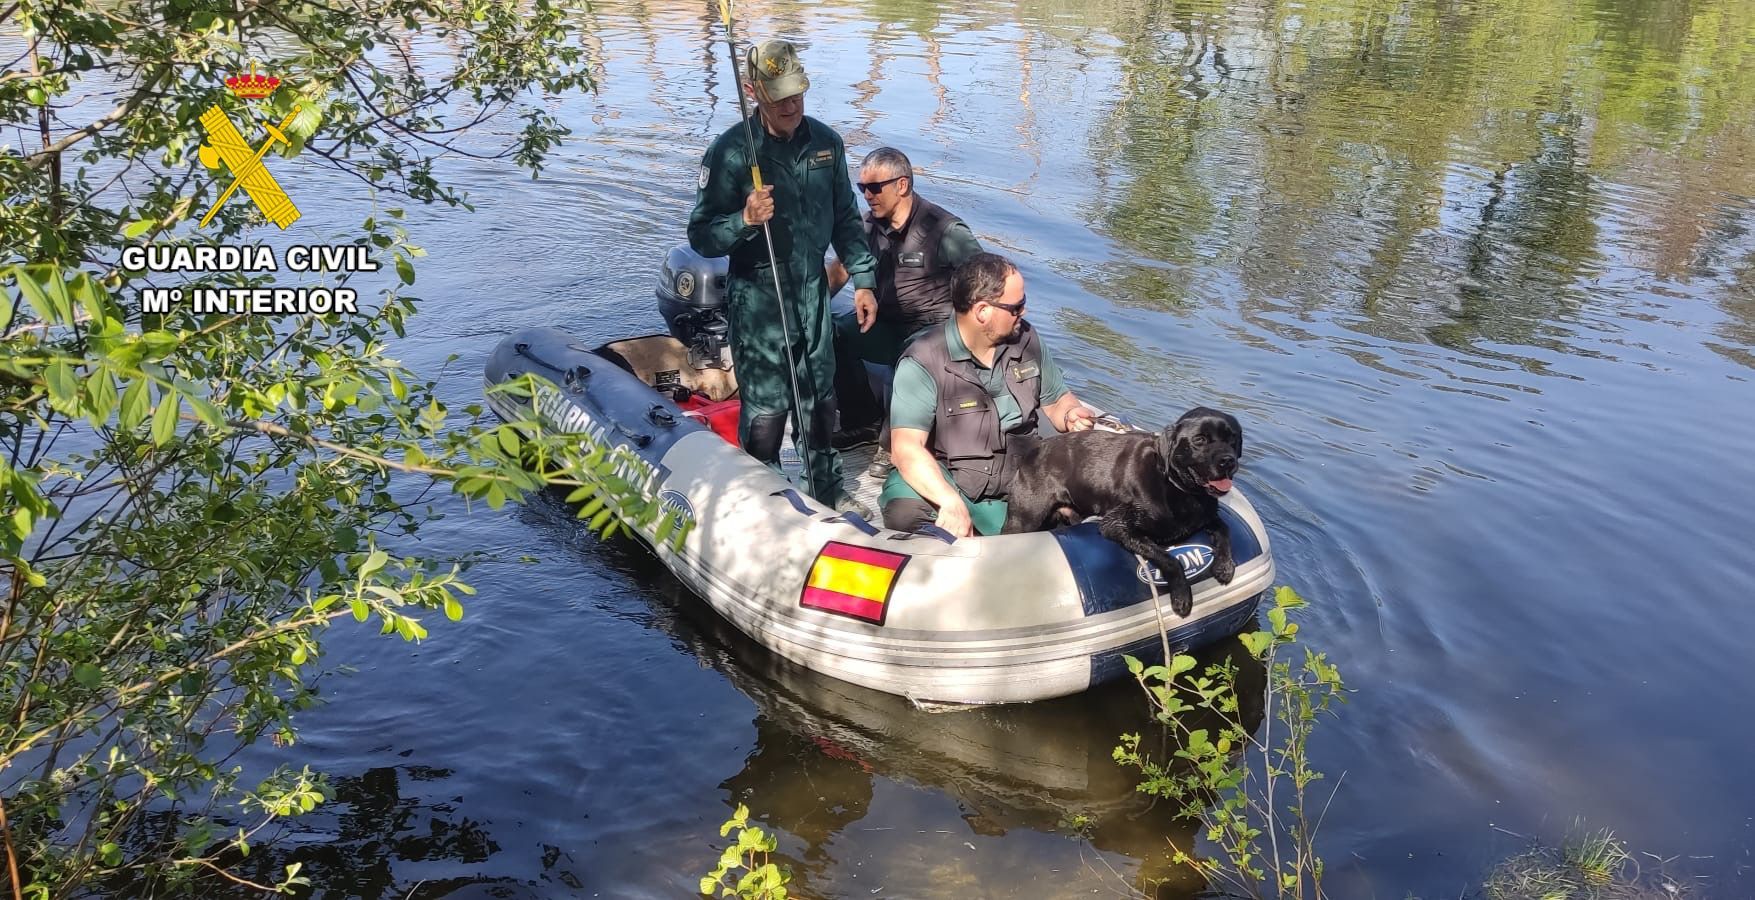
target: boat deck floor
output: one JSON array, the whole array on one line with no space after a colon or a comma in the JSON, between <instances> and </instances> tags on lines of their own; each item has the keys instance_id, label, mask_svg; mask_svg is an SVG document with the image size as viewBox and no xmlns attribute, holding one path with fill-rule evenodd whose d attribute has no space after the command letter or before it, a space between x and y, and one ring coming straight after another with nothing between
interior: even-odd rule
<instances>
[{"instance_id":1,"label":"boat deck floor","mask_svg":"<svg viewBox=\"0 0 1755 900\"><path fill-rule=\"evenodd\" d=\"M885 478L866 475L865 471L875 457L879 447L874 441L839 451L843 469L843 482L847 493L856 499L873 513L873 525L881 525L881 511L876 502ZM796 448L789 435L781 453L782 470L795 485L803 485L802 468Z\"/></svg>"}]
</instances>

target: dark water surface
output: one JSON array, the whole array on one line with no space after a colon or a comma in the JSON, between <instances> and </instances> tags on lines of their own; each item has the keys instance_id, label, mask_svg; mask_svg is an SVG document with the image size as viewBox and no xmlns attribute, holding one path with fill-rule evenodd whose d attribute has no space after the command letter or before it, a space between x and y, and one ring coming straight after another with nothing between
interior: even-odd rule
<instances>
[{"instance_id":1,"label":"dark water surface","mask_svg":"<svg viewBox=\"0 0 1755 900\"><path fill-rule=\"evenodd\" d=\"M1030 283L1031 314L1083 394L1150 424L1202 402L1234 410L1248 432L1244 487L1268 521L1282 578L1313 600L1304 635L1337 662L1356 695L1316 742L1316 764L1341 783L1320 835L1334 897L1458 896L1528 837L1556 843L1579 826L1610 829L1713 897L1755 895L1755 721L1750 714L1755 461L1755 4L1611 0L930 4L879 0L857 5L739 4L745 33L799 39L813 82L806 111L841 130L855 156L889 142L917 161L921 192L965 217L986 244L1018 259ZM1174 874L1165 838L1189 835L1136 799L1109 755L1117 734L1146 725L1145 705L1130 686L1031 707L940 716L782 665L734 636L635 545L595 543L552 501L495 513L446 499L417 549L433 554L483 553L467 618L416 647L338 627L329 659L359 666L304 723L302 754L337 776L341 796L290 834L325 897L684 897L713 863L719 823L742 801L779 840L805 897L1112 896ZM663 250L682 241L702 148L737 115L711 3L605 3L589 24L601 92L545 103L577 132L534 183L493 162L448 162L479 212L411 211L426 304L400 354L458 405L479 400L481 362L507 329L549 323L597 337L662 328L650 294ZM360 184L312 178L301 195L309 229L341 232L370 212ZM1091 840L1074 838L1073 816L1091 817Z\"/></svg>"}]
</instances>

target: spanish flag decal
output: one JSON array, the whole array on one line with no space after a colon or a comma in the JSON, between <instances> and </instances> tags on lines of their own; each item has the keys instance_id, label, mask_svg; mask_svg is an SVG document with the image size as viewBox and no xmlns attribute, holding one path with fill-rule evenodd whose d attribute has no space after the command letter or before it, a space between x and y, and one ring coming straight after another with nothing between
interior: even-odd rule
<instances>
[{"instance_id":1,"label":"spanish flag decal","mask_svg":"<svg viewBox=\"0 0 1755 900\"><path fill-rule=\"evenodd\" d=\"M839 614L880 625L884 623L888 600L900 572L910 556L832 541L825 544L813 563L801 597L800 606Z\"/></svg>"}]
</instances>

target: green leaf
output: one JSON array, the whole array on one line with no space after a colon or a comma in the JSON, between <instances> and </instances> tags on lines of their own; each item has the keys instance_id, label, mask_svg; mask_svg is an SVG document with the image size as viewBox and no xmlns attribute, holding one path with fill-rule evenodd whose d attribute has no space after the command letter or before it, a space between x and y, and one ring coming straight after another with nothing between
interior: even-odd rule
<instances>
[{"instance_id":1,"label":"green leaf","mask_svg":"<svg viewBox=\"0 0 1755 900\"><path fill-rule=\"evenodd\" d=\"M225 427L225 419L217 406L205 399L190 394L186 399L194 412L201 422L217 430Z\"/></svg>"},{"instance_id":2,"label":"green leaf","mask_svg":"<svg viewBox=\"0 0 1755 900\"><path fill-rule=\"evenodd\" d=\"M704 876L700 879L699 886L699 893L710 896L714 893L714 889L718 884L718 880L711 876Z\"/></svg>"},{"instance_id":3,"label":"green leaf","mask_svg":"<svg viewBox=\"0 0 1755 900\"><path fill-rule=\"evenodd\" d=\"M316 102L306 102L301 104L299 111L291 120L285 130L287 134L307 138L315 133L322 120L321 113Z\"/></svg>"},{"instance_id":4,"label":"green leaf","mask_svg":"<svg viewBox=\"0 0 1755 900\"><path fill-rule=\"evenodd\" d=\"M113 320L105 306L107 294L88 272L77 272L69 288L90 319L94 330L101 331Z\"/></svg>"},{"instance_id":5,"label":"green leaf","mask_svg":"<svg viewBox=\"0 0 1755 900\"><path fill-rule=\"evenodd\" d=\"M58 410L69 413L76 411L79 404L79 383L73 367L63 360L57 360L44 370L45 384L50 402Z\"/></svg>"},{"instance_id":6,"label":"green leaf","mask_svg":"<svg viewBox=\"0 0 1755 900\"><path fill-rule=\"evenodd\" d=\"M131 430L145 420L147 413L151 409L146 379L131 380L122 394L119 421L122 428Z\"/></svg>"},{"instance_id":7,"label":"green leaf","mask_svg":"<svg viewBox=\"0 0 1755 900\"><path fill-rule=\"evenodd\" d=\"M122 234L127 240L133 240L151 229L158 224L157 219L142 219L130 223L124 227Z\"/></svg>"},{"instance_id":8,"label":"green leaf","mask_svg":"<svg viewBox=\"0 0 1755 900\"><path fill-rule=\"evenodd\" d=\"M82 686L88 688L94 688L102 681L102 671L97 666L82 662L75 666L72 673L75 680Z\"/></svg>"},{"instance_id":9,"label":"green leaf","mask_svg":"<svg viewBox=\"0 0 1755 900\"><path fill-rule=\"evenodd\" d=\"M164 446L174 437L178 418L178 412L181 396L173 390L162 397L152 419L152 438L155 445Z\"/></svg>"},{"instance_id":10,"label":"green leaf","mask_svg":"<svg viewBox=\"0 0 1755 900\"><path fill-rule=\"evenodd\" d=\"M387 552L381 549L374 549L363 563L358 571L358 577L364 579L383 568L389 558Z\"/></svg>"},{"instance_id":11,"label":"green leaf","mask_svg":"<svg viewBox=\"0 0 1755 900\"><path fill-rule=\"evenodd\" d=\"M41 283L55 309L59 321L71 324L74 320L72 300L68 292L67 285L56 266L43 266L44 274Z\"/></svg>"},{"instance_id":12,"label":"green leaf","mask_svg":"<svg viewBox=\"0 0 1755 900\"><path fill-rule=\"evenodd\" d=\"M398 275L404 284L411 285L415 282L415 272L411 262L408 258L400 254L395 255L395 268Z\"/></svg>"},{"instance_id":13,"label":"green leaf","mask_svg":"<svg viewBox=\"0 0 1755 900\"><path fill-rule=\"evenodd\" d=\"M1194 669L1197 663L1194 657L1184 654L1176 654L1169 665L1169 681L1179 675Z\"/></svg>"},{"instance_id":14,"label":"green leaf","mask_svg":"<svg viewBox=\"0 0 1755 900\"><path fill-rule=\"evenodd\" d=\"M89 420L95 427L104 424L115 410L119 402L119 396L113 376L107 371L99 371L88 381L88 392L90 403Z\"/></svg>"},{"instance_id":15,"label":"green leaf","mask_svg":"<svg viewBox=\"0 0 1755 900\"><path fill-rule=\"evenodd\" d=\"M33 271L32 267L14 266L9 273L16 278L21 291L41 322L53 323L57 321L53 305L44 288Z\"/></svg>"},{"instance_id":16,"label":"green leaf","mask_svg":"<svg viewBox=\"0 0 1755 900\"><path fill-rule=\"evenodd\" d=\"M99 847L99 855L105 865L116 866L122 862L122 854L120 846L113 842L106 842Z\"/></svg>"},{"instance_id":17,"label":"green leaf","mask_svg":"<svg viewBox=\"0 0 1755 900\"><path fill-rule=\"evenodd\" d=\"M461 603L454 598L447 596L444 600L443 604L445 614L450 621L460 621L463 616L464 611Z\"/></svg>"},{"instance_id":18,"label":"green leaf","mask_svg":"<svg viewBox=\"0 0 1755 900\"><path fill-rule=\"evenodd\" d=\"M155 358L164 356L176 350L182 344L182 339L176 335L162 330L155 330L141 334L141 339L145 346L149 355Z\"/></svg>"},{"instance_id":19,"label":"green leaf","mask_svg":"<svg viewBox=\"0 0 1755 900\"><path fill-rule=\"evenodd\" d=\"M369 613L369 608L366 602L360 599L355 599L350 602L351 611L356 621L363 622L367 620Z\"/></svg>"}]
</instances>

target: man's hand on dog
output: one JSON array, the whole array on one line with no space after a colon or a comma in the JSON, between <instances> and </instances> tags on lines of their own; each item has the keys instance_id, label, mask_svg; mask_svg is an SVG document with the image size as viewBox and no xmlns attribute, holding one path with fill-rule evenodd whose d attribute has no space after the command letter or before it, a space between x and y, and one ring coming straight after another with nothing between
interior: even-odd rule
<instances>
[{"instance_id":1,"label":"man's hand on dog","mask_svg":"<svg viewBox=\"0 0 1755 900\"><path fill-rule=\"evenodd\" d=\"M1089 409L1081 405L1068 410L1065 416L1066 432L1088 431L1092 429L1096 422L1095 414Z\"/></svg>"}]
</instances>

